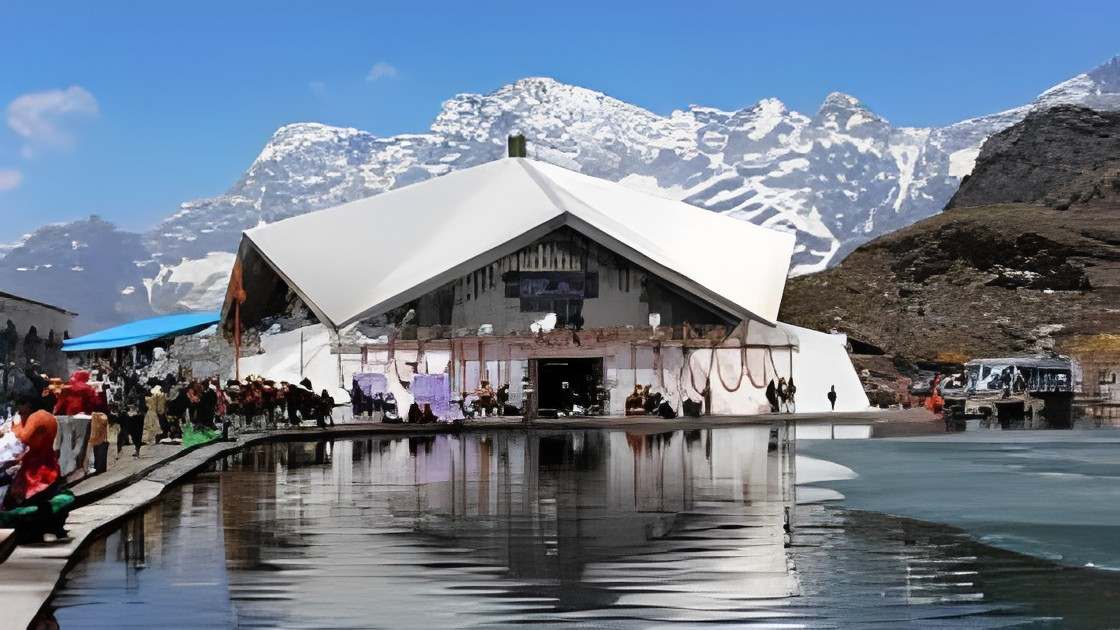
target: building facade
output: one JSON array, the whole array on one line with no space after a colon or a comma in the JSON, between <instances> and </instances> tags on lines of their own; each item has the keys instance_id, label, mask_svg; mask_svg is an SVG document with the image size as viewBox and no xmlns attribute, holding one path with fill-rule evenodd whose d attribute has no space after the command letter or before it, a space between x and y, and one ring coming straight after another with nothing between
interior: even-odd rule
<instances>
[{"instance_id":1,"label":"building facade","mask_svg":"<svg viewBox=\"0 0 1120 630\"><path fill-rule=\"evenodd\" d=\"M828 392L835 386L840 409L865 409L868 402L845 350L846 339L775 322L794 242L788 235L531 160L507 159L454 173L365 200L251 230L243 237L223 315L228 330L238 327L268 328L286 313L307 310L326 329L329 352L335 357L338 385L348 386L354 374L382 374L398 401L411 402L410 385L419 374L444 374L452 399L477 389L482 382L509 388L510 402L525 412L547 415L572 404L607 415L623 415L627 398L637 388L659 394L680 412L686 399L701 404L706 413L732 415L768 412L767 388L782 379L796 383L799 394L785 410L828 410ZM301 356L307 353L307 335L301 335ZM267 361L256 360L255 369L266 370Z\"/></svg>"},{"instance_id":2,"label":"building facade","mask_svg":"<svg viewBox=\"0 0 1120 630\"><path fill-rule=\"evenodd\" d=\"M6 293L0 292L0 366L4 371L3 391L8 391L13 384L12 380L34 363L40 366L37 371L64 378L67 374L67 361L61 350L63 341L68 338L75 314L58 307Z\"/></svg>"}]
</instances>

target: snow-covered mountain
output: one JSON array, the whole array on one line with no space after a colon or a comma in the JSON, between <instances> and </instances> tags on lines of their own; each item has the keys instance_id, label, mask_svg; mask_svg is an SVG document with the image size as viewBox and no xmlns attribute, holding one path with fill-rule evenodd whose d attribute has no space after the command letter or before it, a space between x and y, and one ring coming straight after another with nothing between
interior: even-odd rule
<instances>
[{"instance_id":1,"label":"snow-covered mountain","mask_svg":"<svg viewBox=\"0 0 1120 630\"><path fill-rule=\"evenodd\" d=\"M981 145L989 135L1021 120L1031 109L1067 102L1109 109L1120 108L1120 56L1090 72L1060 83L1022 107L938 128L895 127L848 94L832 93L812 115L789 110L779 99L768 99L734 112L694 106L662 116L595 91L543 78L526 78L487 94L460 94L446 102L427 133L380 137L356 129L301 122L278 129L246 172L225 195L186 203L142 238L146 252L132 262L156 261L143 266L150 308L156 312L216 306L230 258L244 229L360 198L502 157L507 134L521 132L529 139L529 156L798 235L793 274L816 271L836 262L861 243L940 211L972 166ZM15 271L13 260L42 237L36 232L0 259L0 278L8 290L40 297L37 270ZM116 292L137 284L134 278L113 279ZM80 312L97 306L63 302Z\"/></svg>"}]
</instances>

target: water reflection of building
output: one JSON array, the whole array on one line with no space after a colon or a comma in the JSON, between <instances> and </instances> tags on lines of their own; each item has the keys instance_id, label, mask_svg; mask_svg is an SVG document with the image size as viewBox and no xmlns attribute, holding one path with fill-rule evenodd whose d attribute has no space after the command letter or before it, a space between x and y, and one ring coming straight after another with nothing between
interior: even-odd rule
<instances>
[{"instance_id":1,"label":"water reflection of building","mask_svg":"<svg viewBox=\"0 0 1120 630\"><path fill-rule=\"evenodd\" d=\"M315 451L313 444L291 444L261 449L230 471L230 483L223 483L223 504L226 509L227 562L248 568L262 559L256 554L307 546L306 527L352 528L351 510L359 511L365 531L400 528L443 548L468 550L472 561L500 568L505 577L549 588L562 605L614 602L648 580L657 580L664 591L745 588L756 596L780 597L796 589L786 569L783 517L790 495L782 471L782 450L769 451L770 427L760 426L717 431L705 430L661 432L583 431L550 433L502 432L337 442L330 461L308 466L303 460ZM700 548L707 549L714 571L704 563L674 565ZM271 498L255 482L271 477L265 470L277 470ZM251 527L250 518L269 523L268 528ZM668 571L641 571L660 564ZM230 486L246 486L226 496Z\"/></svg>"},{"instance_id":2,"label":"water reflection of building","mask_svg":"<svg viewBox=\"0 0 1120 630\"><path fill-rule=\"evenodd\" d=\"M258 567L262 560L262 549L286 545L291 541L293 529L289 523L299 523L302 515L302 494L315 490L302 484L294 472L307 467L324 467L327 462L326 453L329 443L325 442L289 442L272 445L268 448L249 449L219 464L222 525L226 532L225 554L228 567L232 569ZM276 523L275 527L262 528L256 525L262 522ZM290 474L276 474L283 470Z\"/></svg>"},{"instance_id":3,"label":"water reflection of building","mask_svg":"<svg viewBox=\"0 0 1120 630\"><path fill-rule=\"evenodd\" d=\"M117 556L117 564L87 562L126 569L108 579L113 587L125 589L138 626L150 627L176 619L207 619L213 626L319 627L327 620L336 627L436 627L462 624L462 620L527 624L561 620L589 623L642 610L667 609L680 619L740 619L744 611L795 591L795 583L787 569L781 517L789 499L781 449L769 449L769 427L661 432L584 431L566 432L502 431L394 439L278 443L247 449L171 493L105 541L101 552ZM110 613L120 602L94 601L98 615ZM75 606L87 603L75 592Z\"/></svg>"}]
</instances>

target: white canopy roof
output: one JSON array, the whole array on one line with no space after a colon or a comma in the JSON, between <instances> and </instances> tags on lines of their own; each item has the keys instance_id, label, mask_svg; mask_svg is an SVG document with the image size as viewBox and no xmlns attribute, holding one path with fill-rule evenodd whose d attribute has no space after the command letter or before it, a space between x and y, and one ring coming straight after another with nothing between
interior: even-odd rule
<instances>
[{"instance_id":1,"label":"white canopy roof","mask_svg":"<svg viewBox=\"0 0 1120 630\"><path fill-rule=\"evenodd\" d=\"M775 322L794 246L794 235L775 231L542 162L521 158L507 158L459 171L329 209L307 214L245 231L245 238L327 324L338 327L401 305L517 250L564 224L732 315Z\"/></svg>"}]
</instances>

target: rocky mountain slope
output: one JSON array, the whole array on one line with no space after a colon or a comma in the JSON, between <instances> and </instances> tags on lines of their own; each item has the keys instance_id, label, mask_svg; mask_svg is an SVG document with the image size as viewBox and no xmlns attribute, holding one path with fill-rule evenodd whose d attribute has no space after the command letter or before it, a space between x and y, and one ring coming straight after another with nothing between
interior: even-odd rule
<instances>
[{"instance_id":1,"label":"rocky mountain slope","mask_svg":"<svg viewBox=\"0 0 1120 630\"><path fill-rule=\"evenodd\" d=\"M227 267L220 264L235 250L242 229L364 197L503 156L507 134L519 132L529 137L530 156L798 235L793 274L824 270L863 242L940 211L972 166L983 140L1022 119L1030 110L1061 103L1080 103L1102 108L1120 108L1120 62L1119 58L1056 86L1023 107L934 129L895 127L849 95L832 93L812 116L792 111L773 98L734 112L695 106L663 116L597 92L543 78L526 78L485 95L461 94L447 101L428 132L381 138L355 129L303 123L280 127L245 173L224 196L188 202L143 237L143 252L133 261L130 249L120 250L121 267L144 268L151 312L211 307ZM33 234L0 260L0 276L6 290L41 298L46 277L21 262L20 249L34 250L53 265L50 230ZM105 280L117 293L137 284L128 274ZM75 298L62 303L80 312L94 312L100 305ZM81 285L82 277L50 277L51 284Z\"/></svg>"},{"instance_id":2,"label":"rocky mountain slope","mask_svg":"<svg viewBox=\"0 0 1120 630\"><path fill-rule=\"evenodd\" d=\"M144 281L159 272L159 266L151 257L139 234L123 231L96 216L84 220L45 226L10 250L0 263L0 287L10 288L11 292L75 310L80 313L80 330L89 330L116 324L123 320L150 315L152 311Z\"/></svg>"},{"instance_id":3,"label":"rocky mountain slope","mask_svg":"<svg viewBox=\"0 0 1120 630\"><path fill-rule=\"evenodd\" d=\"M1120 134L1116 134L1116 115L1111 112L1098 112L1061 104L1051 109L1046 116L1029 116L1023 122L991 137L984 145L972 175L964 180L946 207L966 207L1010 202L1043 204L1064 209L1075 203L1120 198L1120 177L1116 171L1120 160Z\"/></svg>"},{"instance_id":4,"label":"rocky mountain slope","mask_svg":"<svg viewBox=\"0 0 1120 630\"><path fill-rule=\"evenodd\" d=\"M786 321L809 327L841 329L854 337L911 360L954 361L972 357L1068 350L1081 340L1120 329L1120 112L1101 112L1079 107L1062 106L1031 113L1026 119L994 136L984 144L976 166L944 212L862 246L831 270L790 280L780 316Z\"/></svg>"}]
</instances>

